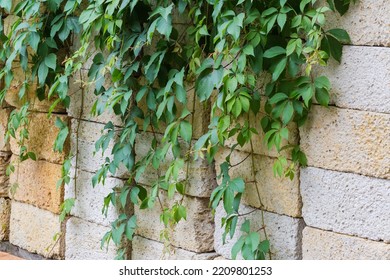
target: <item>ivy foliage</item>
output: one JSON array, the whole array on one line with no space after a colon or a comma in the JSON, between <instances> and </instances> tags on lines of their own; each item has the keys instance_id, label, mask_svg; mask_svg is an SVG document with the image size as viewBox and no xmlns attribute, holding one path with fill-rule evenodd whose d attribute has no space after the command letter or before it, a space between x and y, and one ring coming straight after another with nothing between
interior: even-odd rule
<instances>
[{"instance_id":1,"label":"ivy foliage","mask_svg":"<svg viewBox=\"0 0 390 280\"><path fill-rule=\"evenodd\" d=\"M330 0L326 3L314 0L278 0L264 1L242 0L227 1L221 0L88 0L25 0L19 1L1 0L2 20L0 24L1 63L0 76L5 82L0 94L2 101L12 85L15 63L19 63L25 76L18 95L25 105L11 114L7 135L17 138L16 131L20 131L19 139L28 139L29 87L34 84L37 98L50 100L52 104L49 114L59 105L68 108L72 98L69 91L70 82L86 73L87 79L80 81L81 94L84 99L85 87L93 87L96 100L90 113L97 116L109 111L119 116L123 124L107 123L95 146L98 153L111 153L92 180L94 186L124 167L128 172L129 178L125 186L115 188L104 200L103 214L113 204L121 213L102 241L102 245L112 240L118 246L126 239L131 241L137 226L137 219L129 210L134 204L141 209L161 206L161 220L167 230L161 236L169 242L169 229L187 217L184 199L175 200L168 209L158 202L162 191L170 198L185 195L188 187L189 166L193 160L206 160L211 163L219 149L232 142L231 151L238 146L251 145L253 163L253 136L264 132L264 142L269 149L273 149L280 155L273 166L275 175L293 178L297 165L305 166L308 160L298 146L289 143L291 124L304 125L314 101L328 107L330 83L327 77L314 75L313 66L326 66L329 59L341 60L342 44L351 40L343 29L327 29L326 14L334 12L345 14L352 0ZM246 183L242 178L230 178L229 171L233 166L229 155L220 167L220 185L215 188L210 199L210 207L216 209L221 203L227 213L222 223L225 229L224 239L235 234L238 218L246 215L240 212L240 202ZM243 234L231 251L234 259L240 252L244 259L261 259L272 258L265 226L252 232L247 219L241 227ZM203 135L194 135L195 103L210 107L210 125ZM135 145L139 132L153 132L153 140L147 153L136 156ZM53 149L61 152L69 131L67 124L57 118L56 125L60 130ZM150 167L158 174L153 186L144 186L138 181ZM66 160L60 184L69 182L70 161ZM22 145L21 160L35 159L35 154ZM64 202L62 219L68 214L75 201L71 199ZM4 20L9 12L16 16L5 30ZM123 247L117 258L124 258L126 254ZM261 126L257 127L253 120L260 119ZM181 170L187 170L185 177L181 176Z\"/></svg>"}]
</instances>

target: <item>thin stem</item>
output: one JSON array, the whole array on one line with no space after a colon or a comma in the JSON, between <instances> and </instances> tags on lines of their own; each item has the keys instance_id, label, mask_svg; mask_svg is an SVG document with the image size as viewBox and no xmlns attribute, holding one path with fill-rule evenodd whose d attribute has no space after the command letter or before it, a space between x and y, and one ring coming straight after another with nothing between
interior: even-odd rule
<instances>
[{"instance_id":1,"label":"thin stem","mask_svg":"<svg viewBox=\"0 0 390 280\"><path fill-rule=\"evenodd\" d=\"M252 171L253 179L255 186L258 198L260 204L261 220L262 226L262 230L266 239L268 240L268 235L266 229L264 214L264 209L263 211L264 206L262 202L261 197L259 190L258 183L256 177L255 164L254 151L252 138L250 138L251 155L251 159ZM270 260L272 260L272 254L270 248L269 251L268 250ZM248 124L250 127L250 118L248 113Z\"/></svg>"}]
</instances>

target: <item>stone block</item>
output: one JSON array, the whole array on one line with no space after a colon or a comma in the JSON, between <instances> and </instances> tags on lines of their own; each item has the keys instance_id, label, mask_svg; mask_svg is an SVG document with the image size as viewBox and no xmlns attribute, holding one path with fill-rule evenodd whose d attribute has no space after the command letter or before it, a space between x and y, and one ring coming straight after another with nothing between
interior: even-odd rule
<instances>
[{"instance_id":1,"label":"stone block","mask_svg":"<svg viewBox=\"0 0 390 280\"><path fill-rule=\"evenodd\" d=\"M308 260L390 260L390 244L386 244L382 242L378 242L331 232L309 227L305 227L303 231L303 259Z\"/></svg>"},{"instance_id":2,"label":"stone block","mask_svg":"<svg viewBox=\"0 0 390 280\"><path fill-rule=\"evenodd\" d=\"M70 153L74 155L78 153L77 160L77 165L79 169L93 173L100 169L101 165L105 163L106 156L107 157L112 159L111 151L114 145L115 144L111 141L103 156L101 152L95 153L95 144L97 140L101 137L104 125L99 123L83 121L79 122L76 118L71 120L70 145ZM115 175L116 177L125 178L129 178L128 172L126 171L124 166L120 166ZM76 166L76 157L72 157L72 166Z\"/></svg>"},{"instance_id":3,"label":"stone block","mask_svg":"<svg viewBox=\"0 0 390 280\"><path fill-rule=\"evenodd\" d=\"M390 46L390 33L389 31L390 19L389 15L390 11L390 6L387 0L360 0L355 4L351 4L349 11L345 15L341 16L335 13L327 12L327 25L324 29L339 28L343 28L348 32L351 38L352 44L357 45L363 45Z\"/></svg>"},{"instance_id":4,"label":"stone block","mask_svg":"<svg viewBox=\"0 0 390 280\"><path fill-rule=\"evenodd\" d=\"M62 258L64 246L63 241L63 233L58 242L54 241L52 238L62 232L61 224L59 220L59 216L47 211L28 204L12 201L11 206L10 231L10 243L27 250L32 253L36 253L42 255L47 258L53 258L55 259Z\"/></svg>"},{"instance_id":5,"label":"stone block","mask_svg":"<svg viewBox=\"0 0 390 280\"><path fill-rule=\"evenodd\" d=\"M8 130L8 125L9 115L11 111L11 109L7 108L0 108L0 151L5 151L5 152L10 150L9 143L6 143L5 140L6 131Z\"/></svg>"},{"instance_id":6,"label":"stone block","mask_svg":"<svg viewBox=\"0 0 390 280\"><path fill-rule=\"evenodd\" d=\"M174 229L170 229L170 241L173 246L198 253L213 251L213 241L214 223L210 208L208 206L210 200L201 198L184 196L183 204L187 209L187 220L185 221L181 220ZM138 226L136 234L149 239L160 240L160 232L164 229L164 225L160 220L160 215L162 211L158 202L156 202L154 208L142 210L135 206L135 213L138 218ZM174 201L180 199L178 196L176 199L168 199L165 192L161 192L159 197L162 205L164 208L171 207Z\"/></svg>"},{"instance_id":7,"label":"stone block","mask_svg":"<svg viewBox=\"0 0 390 280\"><path fill-rule=\"evenodd\" d=\"M239 177L243 178L246 183L246 189L243 198L243 203L259 209L261 206L254 180L256 178L258 190L263 207L263 209L272 212L286 215L294 217L300 217L302 204L300 196L298 174L291 180L285 177L276 177L273 173L273 164L275 159L266 156L254 155L255 178L252 173L252 158L246 153L234 150L230 157L231 164L235 165L241 162L242 163L230 169L230 174L231 178ZM218 175L220 172L220 165L224 162L226 157L230 154L230 149L223 148L216 156L215 164Z\"/></svg>"},{"instance_id":8,"label":"stone block","mask_svg":"<svg viewBox=\"0 0 390 280\"><path fill-rule=\"evenodd\" d=\"M116 210L110 205L106 216L102 213L104 198L111 192L113 188L123 186L124 182L122 180L114 178L106 178L104 185L100 183L93 188L92 183L92 178L94 174L84 171L78 170L76 178L72 178L71 181L65 190L65 198L76 198L74 207L72 208L71 215L75 216L84 220L107 226L117 218L118 214Z\"/></svg>"},{"instance_id":9,"label":"stone block","mask_svg":"<svg viewBox=\"0 0 390 280\"><path fill-rule=\"evenodd\" d=\"M29 116L29 126L28 124L29 138L23 143L27 148L27 150L35 153L38 160L45 160L54 163L63 163L64 160L69 151L69 142L67 139L64 144L64 149L63 153L53 151L54 144L58 134L59 130L55 125L56 117L59 117L63 122L68 123L68 117L63 115L59 115L53 114L51 118L47 118L47 114L41 113L31 113ZM17 140L11 137L10 144L12 153L18 155L20 154L20 147Z\"/></svg>"},{"instance_id":10,"label":"stone block","mask_svg":"<svg viewBox=\"0 0 390 280\"><path fill-rule=\"evenodd\" d=\"M280 259L284 260L289 259L301 259L302 257L301 245L302 235L302 230L304 226L303 220L269 212L264 212L264 221L271 248L272 259ZM223 242L222 237L224 230L221 226L221 219L226 216L226 214L221 204L216 210L215 219L214 246L216 253L228 259L231 259L231 249L241 235L240 228L246 218L251 221L251 230L259 230L262 226L261 211L245 205L241 205L240 210L240 214L251 213L244 217L240 217L237 226L236 232L232 239L227 236L225 245ZM264 241L264 236L261 231L261 237ZM236 258L241 259L241 254Z\"/></svg>"},{"instance_id":11,"label":"stone block","mask_svg":"<svg viewBox=\"0 0 390 280\"><path fill-rule=\"evenodd\" d=\"M348 173L344 173L310 167L301 170L301 191L303 203L303 217L307 225L314 227L366 238L378 241L384 241L390 244L390 221L386 215L389 211L390 207L390 180L379 179Z\"/></svg>"},{"instance_id":12,"label":"stone block","mask_svg":"<svg viewBox=\"0 0 390 280\"><path fill-rule=\"evenodd\" d=\"M3 241L8 240L9 236L9 227L11 208L11 200L9 199L4 198L0 197L0 242Z\"/></svg>"},{"instance_id":13,"label":"stone block","mask_svg":"<svg viewBox=\"0 0 390 280\"><path fill-rule=\"evenodd\" d=\"M331 103L338 107L385 113L390 113L390 48L376 47L352 46L344 46L343 51L342 63L340 64L333 60L329 60L329 65L325 67L316 68L316 75L326 75L330 80L332 85L331 94Z\"/></svg>"},{"instance_id":14,"label":"stone block","mask_svg":"<svg viewBox=\"0 0 390 280\"><path fill-rule=\"evenodd\" d=\"M10 185L12 186L16 185L13 196L14 199L18 201L30 204L57 214L60 214L60 206L63 201L64 193L63 187L57 188L56 185L62 174L62 166L58 164L54 164L46 161L36 161L28 160L20 163L16 163L16 158L14 155L11 159L15 167L15 172L11 173L10 178Z\"/></svg>"},{"instance_id":15,"label":"stone block","mask_svg":"<svg viewBox=\"0 0 390 280\"><path fill-rule=\"evenodd\" d=\"M178 248L165 248L164 244L150 239L144 238L140 236L135 236L132 242L132 260L211 260L219 256L215 253L201 253L199 254L191 251L185 250Z\"/></svg>"},{"instance_id":16,"label":"stone block","mask_svg":"<svg viewBox=\"0 0 390 280\"><path fill-rule=\"evenodd\" d=\"M7 152L0 152L0 197L8 197L9 185L9 178L6 174L6 170L10 160L11 154Z\"/></svg>"},{"instance_id":17,"label":"stone block","mask_svg":"<svg viewBox=\"0 0 390 280\"><path fill-rule=\"evenodd\" d=\"M345 109L341 109L333 107L327 108L317 106L313 106L312 112L309 116L307 123L300 129L301 143L302 150L306 153L309 165L326 169L350 172L381 178L390 179L390 159L388 151L390 150L390 114L384 114Z\"/></svg>"},{"instance_id":18,"label":"stone block","mask_svg":"<svg viewBox=\"0 0 390 280\"><path fill-rule=\"evenodd\" d=\"M189 168L189 174L186 194L199 197L210 197L211 193L216 186L215 173L213 166L203 159L199 159L190 163ZM135 151L137 155L143 156L147 155L152 143L153 137L153 133L142 133L137 135ZM149 166L139 180L139 183L151 186L158 178L158 172L151 166ZM160 173L164 175L170 164L174 159L172 152L169 151L164 161L160 166ZM186 162L183 169L179 171L179 180L186 180L186 167L187 163ZM157 135L158 139L161 140L161 135ZM182 145L188 145L182 142ZM141 157L137 156L138 160Z\"/></svg>"},{"instance_id":19,"label":"stone block","mask_svg":"<svg viewBox=\"0 0 390 280\"><path fill-rule=\"evenodd\" d=\"M65 245L66 243L65 256L65 260L113 260L116 255L116 250L115 245L111 242L108 248L101 248L101 240L106 232L110 231L110 228L85 221L76 217L72 217L66 221L66 232Z\"/></svg>"}]
</instances>

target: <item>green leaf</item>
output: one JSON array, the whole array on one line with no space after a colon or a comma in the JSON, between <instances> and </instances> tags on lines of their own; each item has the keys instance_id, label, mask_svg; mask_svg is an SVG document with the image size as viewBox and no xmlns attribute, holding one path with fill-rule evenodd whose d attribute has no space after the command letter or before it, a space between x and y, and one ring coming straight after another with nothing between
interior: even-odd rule
<instances>
[{"instance_id":1,"label":"green leaf","mask_svg":"<svg viewBox=\"0 0 390 280\"><path fill-rule=\"evenodd\" d=\"M0 3L0 7L4 8L8 13L11 11L12 5L12 0L1 0Z\"/></svg>"},{"instance_id":2,"label":"green leaf","mask_svg":"<svg viewBox=\"0 0 390 280\"><path fill-rule=\"evenodd\" d=\"M265 253L268 253L270 249L270 244L269 240L265 240L261 242L259 246L259 250Z\"/></svg>"},{"instance_id":3,"label":"green leaf","mask_svg":"<svg viewBox=\"0 0 390 280\"><path fill-rule=\"evenodd\" d=\"M317 88L321 88L321 89L323 88L329 90L331 86L331 84L328 78L324 76L320 76L315 79L315 85Z\"/></svg>"},{"instance_id":4,"label":"green leaf","mask_svg":"<svg viewBox=\"0 0 390 280\"><path fill-rule=\"evenodd\" d=\"M288 99L288 97L285 93L279 92L272 96L272 98L270 98L268 102L271 104L275 104L281 101Z\"/></svg>"},{"instance_id":5,"label":"green leaf","mask_svg":"<svg viewBox=\"0 0 390 280\"><path fill-rule=\"evenodd\" d=\"M180 129L179 131L181 136L185 141L189 143L191 141L192 137L192 126L189 122L184 120L180 122Z\"/></svg>"},{"instance_id":6,"label":"green leaf","mask_svg":"<svg viewBox=\"0 0 390 280\"><path fill-rule=\"evenodd\" d=\"M277 63L274 70L273 71L272 77L272 81L276 81L280 76L284 70L286 66L287 62L287 58L283 58Z\"/></svg>"},{"instance_id":7,"label":"green leaf","mask_svg":"<svg viewBox=\"0 0 390 280\"><path fill-rule=\"evenodd\" d=\"M28 152L27 154L29 158L35 161L37 160L36 155L36 154L32 152Z\"/></svg>"},{"instance_id":8,"label":"green leaf","mask_svg":"<svg viewBox=\"0 0 390 280\"><path fill-rule=\"evenodd\" d=\"M245 183L243 179L241 178L236 178L232 180L231 180L229 184L229 188L230 187L235 191L239 193L243 193L245 188Z\"/></svg>"},{"instance_id":9,"label":"green leaf","mask_svg":"<svg viewBox=\"0 0 390 280\"><path fill-rule=\"evenodd\" d=\"M231 250L231 256L233 260L235 260L237 256L237 255L241 250L245 242L245 236L241 236L233 246Z\"/></svg>"},{"instance_id":10,"label":"green leaf","mask_svg":"<svg viewBox=\"0 0 390 280\"><path fill-rule=\"evenodd\" d=\"M50 53L45 59L44 62L47 67L53 70L57 69L56 68L56 64L57 58L55 54L54 53Z\"/></svg>"},{"instance_id":11,"label":"green leaf","mask_svg":"<svg viewBox=\"0 0 390 280\"><path fill-rule=\"evenodd\" d=\"M252 252L254 252L257 248L260 242L260 235L256 232L251 232L248 236L247 238L249 238L251 246L252 246Z\"/></svg>"},{"instance_id":12,"label":"green leaf","mask_svg":"<svg viewBox=\"0 0 390 280\"><path fill-rule=\"evenodd\" d=\"M249 220L245 220L245 221L242 225L240 230L244 232L249 234L250 230L250 222Z\"/></svg>"},{"instance_id":13,"label":"green leaf","mask_svg":"<svg viewBox=\"0 0 390 280\"><path fill-rule=\"evenodd\" d=\"M220 82L221 83L223 75L223 69L224 68L220 67L217 69L208 69L204 71L201 73L196 81L195 87L196 93L199 98L201 102L204 101L210 97L212 92L215 87L219 87Z\"/></svg>"},{"instance_id":14,"label":"green leaf","mask_svg":"<svg viewBox=\"0 0 390 280\"><path fill-rule=\"evenodd\" d=\"M184 219L185 221L187 218L187 214L186 207L182 206L184 205L179 205L177 212L179 213L180 217Z\"/></svg>"},{"instance_id":15,"label":"green leaf","mask_svg":"<svg viewBox=\"0 0 390 280\"><path fill-rule=\"evenodd\" d=\"M128 196L130 191L131 190L127 188L127 189L121 192L120 197L120 201L123 209L124 208L125 208L127 201Z\"/></svg>"},{"instance_id":16,"label":"green leaf","mask_svg":"<svg viewBox=\"0 0 390 280\"><path fill-rule=\"evenodd\" d=\"M280 13L277 18L277 22L281 30L283 30L284 27L287 19L287 15L283 13Z\"/></svg>"},{"instance_id":17,"label":"green leaf","mask_svg":"<svg viewBox=\"0 0 390 280\"><path fill-rule=\"evenodd\" d=\"M42 86L45 82L46 78L48 74L48 68L45 63L42 62L39 67L38 70L38 75L39 85L41 85Z\"/></svg>"},{"instance_id":18,"label":"green leaf","mask_svg":"<svg viewBox=\"0 0 390 280\"><path fill-rule=\"evenodd\" d=\"M264 52L263 57L267 58L271 58L284 54L286 54L286 50L283 48L279 46L276 46L269 49Z\"/></svg>"},{"instance_id":19,"label":"green leaf","mask_svg":"<svg viewBox=\"0 0 390 280\"><path fill-rule=\"evenodd\" d=\"M323 106L327 107L329 104L330 99L329 94L327 90L328 89L322 88L316 88L315 92L315 96L318 103Z\"/></svg>"},{"instance_id":20,"label":"green leaf","mask_svg":"<svg viewBox=\"0 0 390 280\"><path fill-rule=\"evenodd\" d=\"M334 37L339 41L342 43L347 44L351 43L351 40L348 33L343 29L332 29L327 31L327 33L331 34Z\"/></svg>"},{"instance_id":21,"label":"green leaf","mask_svg":"<svg viewBox=\"0 0 390 280\"><path fill-rule=\"evenodd\" d=\"M334 5L336 9L340 14L340 15L344 15L348 10L349 9L350 1L346 0L334 0Z\"/></svg>"},{"instance_id":22,"label":"green leaf","mask_svg":"<svg viewBox=\"0 0 390 280\"><path fill-rule=\"evenodd\" d=\"M282 115L282 120L284 124L288 124L290 121L293 115L294 111L293 105L291 101L290 101L288 102L287 102L285 107L284 108Z\"/></svg>"},{"instance_id":23,"label":"green leaf","mask_svg":"<svg viewBox=\"0 0 390 280\"><path fill-rule=\"evenodd\" d=\"M120 227L116 227L112 229L112 238L113 242L117 245L119 245L121 240L122 234L123 234L125 230L126 224L123 223L118 226Z\"/></svg>"},{"instance_id":24,"label":"green leaf","mask_svg":"<svg viewBox=\"0 0 390 280\"><path fill-rule=\"evenodd\" d=\"M332 36L326 36L327 39L329 43L329 49L331 54L334 59L340 63L341 63L342 50L342 46L340 42L335 38Z\"/></svg>"},{"instance_id":25,"label":"green leaf","mask_svg":"<svg viewBox=\"0 0 390 280\"><path fill-rule=\"evenodd\" d=\"M126 225L126 229L125 233L128 240L132 240L135 230L137 226L137 219L135 215L133 215L128 221Z\"/></svg>"},{"instance_id":26,"label":"green leaf","mask_svg":"<svg viewBox=\"0 0 390 280\"><path fill-rule=\"evenodd\" d=\"M59 128L60 128L60 130L55 141L54 146L54 151L63 152L65 142L69 133L69 129L67 125L58 117L57 117L55 122L55 126Z\"/></svg>"}]
</instances>

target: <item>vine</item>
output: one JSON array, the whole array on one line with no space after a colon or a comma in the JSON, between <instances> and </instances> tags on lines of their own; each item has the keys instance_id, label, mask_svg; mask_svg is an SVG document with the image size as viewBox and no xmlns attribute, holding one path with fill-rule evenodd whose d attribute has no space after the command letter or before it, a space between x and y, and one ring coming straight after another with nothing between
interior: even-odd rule
<instances>
[{"instance_id":1,"label":"vine","mask_svg":"<svg viewBox=\"0 0 390 280\"><path fill-rule=\"evenodd\" d=\"M123 187L116 187L104 200L104 212L112 204L121 214L112 224L112 229L103 238L102 245L112 240L120 248L118 258L129 258L125 243L132 240L137 224L137 218L132 211L134 204L141 209L153 208L156 203L160 204L162 221L166 229L162 234L169 244L169 230L187 216L183 200L187 188L191 161L205 159L211 164L219 149L232 140L231 153L238 146L250 145L250 155L252 168L253 182L257 186L252 137L263 130L265 145L279 155L273 167L275 175L293 177L297 165L305 166L308 160L298 146L288 143L290 133L288 127L292 122L301 126L306 120L314 101L326 107L329 102L330 81L324 76L316 77L312 70L315 65L326 66L330 57L340 62L342 45L350 41L348 34L342 29L326 29L326 13L338 11L342 15L348 10L351 0L328 0L326 4L315 0L280 0L264 1L242 0L229 1L219 0L122 0L25 0L19 1L1 0L2 18L0 26L1 62L0 77L5 81L0 96L3 101L14 79L13 65L18 62L26 76L17 96L25 104L11 113L7 136L19 139L21 144L20 160L35 159L35 154L23 146L23 141L29 137L26 128L29 109L28 97L29 85L37 84L36 98L52 101L49 116L58 105L68 108L72 99L69 89L70 80L78 73L88 73L88 86L93 86L96 100L90 114L99 115L108 110L121 117L122 125L116 126L110 121L105 126L101 137L96 143L96 152L105 152L113 142L111 155L93 177L92 184L104 183L106 176L115 175L119 168L124 166L130 176ZM243 178L231 178L229 172L232 167L229 155L221 165L219 177L222 182L211 193L210 205L214 210L222 203L226 214L222 222L225 229L223 239L234 236L239 218L249 214L239 212L240 201L246 187ZM242 235L232 249L233 259L240 253L244 259L263 259L272 257L263 215L263 205L258 191L262 217L262 228L252 232L249 219L241 227ZM194 140L193 130L196 103L211 105L211 119L208 131ZM138 135L145 132L153 133L153 141L146 155L136 155L135 143ZM70 128L57 117L56 124L60 131L53 147L61 153ZM148 168L154 168L159 176L150 188L143 186L138 182ZM175 194L183 197L169 208L163 208L160 199L160 191L165 191L171 200ZM59 185L69 183L70 159L65 161ZM62 206L62 220L70 211L75 199L68 199ZM259 90L259 78L265 71L270 77L263 92ZM8 31L4 29L4 18L11 13L16 16ZM261 127L256 127L251 123L250 115L261 119ZM173 157L165 171L161 166L171 153ZM80 46L72 53L73 37L78 39ZM187 171L184 179L178 175L183 168ZM291 164L283 153L290 152ZM86 93L82 83L82 100ZM91 65L88 70L83 68L87 62ZM260 231L264 232L265 240L261 240ZM11 164L8 173L14 171Z\"/></svg>"}]
</instances>

